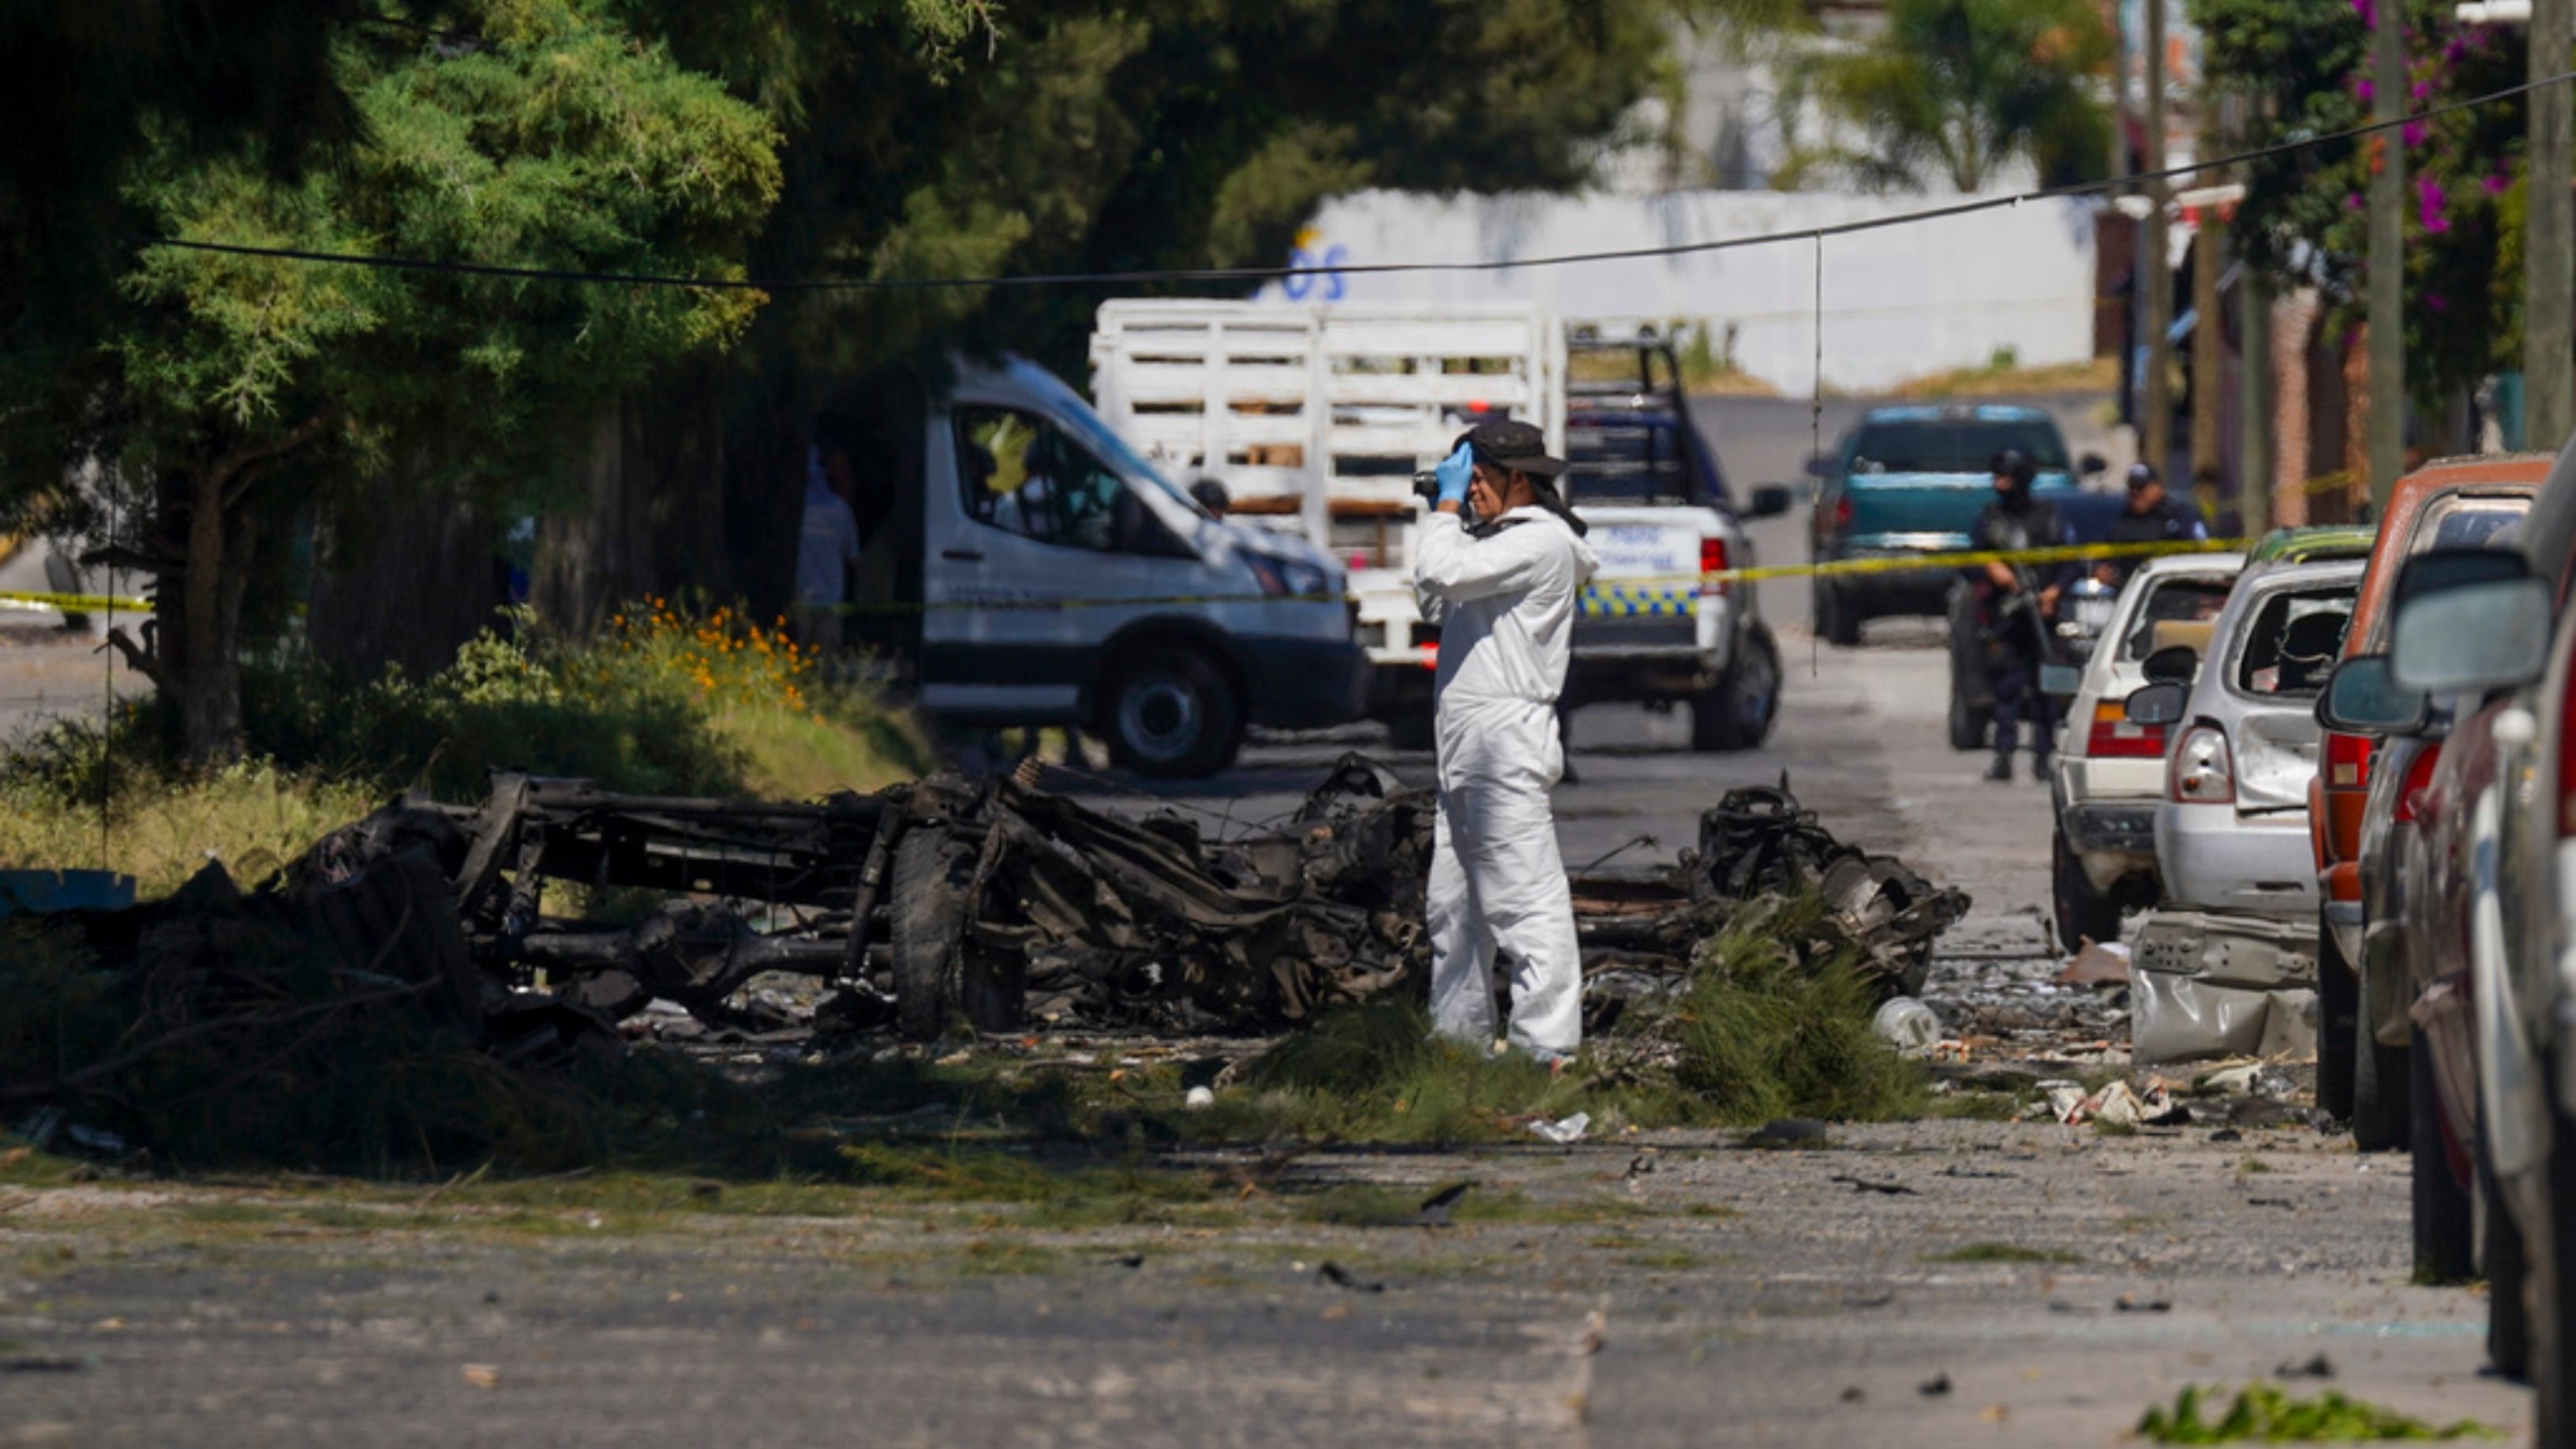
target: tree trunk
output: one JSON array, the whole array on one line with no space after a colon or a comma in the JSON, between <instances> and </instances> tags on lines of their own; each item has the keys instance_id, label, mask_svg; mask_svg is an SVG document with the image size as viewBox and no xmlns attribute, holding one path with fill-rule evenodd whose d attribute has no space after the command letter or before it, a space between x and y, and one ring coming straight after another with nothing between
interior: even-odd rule
<instances>
[{"instance_id":1,"label":"tree trunk","mask_svg":"<svg viewBox=\"0 0 2576 1449\"><path fill-rule=\"evenodd\" d=\"M184 649L168 679L179 703L184 758L194 765L226 764L240 758L244 744L238 649L239 610L247 580L249 534L246 517L228 528L224 496L234 474L218 465L194 469L188 482L185 560L181 580L184 608L179 630Z\"/></svg>"},{"instance_id":2,"label":"tree trunk","mask_svg":"<svg viewBox=\"0 0 2576 1449\"><path fill-rule=\"evenodd\" d=\"M2318 300L2314 289L2302 288L2280 298L2274 308L2271 331L2271 358L2274 405L2272 484L2274 489L2273 519L2277 526L2296 527L2307 524L2311 434L2309 367Z\"/></svg>"},{"instance_id":3,"label":"tree trunk","mask_svg":"<svg viewBox=\"0 0 2576 1449\"><path fill-rule=\"evenodd\" d=\"M317 657L337 669L356 676L371 676L394 664L418 677L436 673L451 664L459 646L493 622L494 612L507 601L501 584L500 531L492 521L453 498L417 486L417 480L396 478L395 500L324 520L306 635Z\"/></svg>"}]
</instances>

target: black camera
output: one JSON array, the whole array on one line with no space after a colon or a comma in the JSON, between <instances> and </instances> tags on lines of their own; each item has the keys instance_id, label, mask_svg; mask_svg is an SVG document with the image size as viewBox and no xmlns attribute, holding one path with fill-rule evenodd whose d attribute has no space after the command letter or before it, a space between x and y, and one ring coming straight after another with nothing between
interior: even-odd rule
<instances>
[{"instance_id":1,"label":"black camera","mask_svg":"<svg viewBox=\"0 0 2576 1449\"><path fill-rule=\"evenodd\" d=\"M1412 477L1412 491L1428 507L1436 506L1439 488L1436 472L1427 470L1415 473Z\"/></svg>"}]
</instances>

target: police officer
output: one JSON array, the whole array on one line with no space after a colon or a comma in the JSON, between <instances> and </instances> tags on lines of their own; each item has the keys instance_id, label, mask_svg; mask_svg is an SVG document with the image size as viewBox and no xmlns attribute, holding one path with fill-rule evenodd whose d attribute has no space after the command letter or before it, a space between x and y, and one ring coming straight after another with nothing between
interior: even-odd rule
<instances>
[{"instance_id":1,"label":"police officer","mask_svg":"<svg viewBox=\"0 0 2576 1449\"><path fill-rule=\"evenodd\" d=\"M1968 571L1969 584L1976 592L1977 616L1991 698L1995 756L1985 778L2009 781L2022 718L2027 717L2032 727L2033 778L2045 779L2051 746L2051 708L2038 680L2046 630L2053 621L2060 595L2073 575L2073 565L1991 561ZM1972 548L1982 551L2009 552L2073 544L2075 536L2049 503L2032 495L2037 466L2027 452L2006 448L1991 459L1995 497L1978 515L1972 527Z\"/></svg>"},{"instance_id":2,"label":"police officer","mask_svg":"<svg viewBox=\"0 0 2576 1449\"><path fill-rule=\"evenodd\" d=\"M2207 540L2209 531L2198 509L2170 497L2152 466L2139 461L2127 473L2128 505L2106 530L2106 541L2115 544L2164 544ZM2104 561L2094 572L2103 582L2117 585L2135 570L2143 555Z\"/></svg>"}]
</instances>

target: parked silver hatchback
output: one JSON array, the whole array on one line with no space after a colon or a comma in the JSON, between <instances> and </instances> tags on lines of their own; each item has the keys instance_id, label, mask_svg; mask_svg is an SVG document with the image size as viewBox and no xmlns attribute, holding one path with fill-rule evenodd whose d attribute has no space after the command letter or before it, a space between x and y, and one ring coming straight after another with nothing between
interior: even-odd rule
<instances>
[{"instance_id":1,"label":"parked silver hatchback","mask_svg":"<svg viewBox=\"0 0 2576 1449\"><path fill-rule=\"evenodd\" d=\"M2315 975L2317 891L2306 801L2321 738L2313 707L2337 659L2365 565L2361 559L2261 567L2243 574L2212 631L2209 650L2192 685L2155 683L2132 692L2125 712L2132 723L2167 726L2171 738L2154 836L2164 899L2136 941L2136 1053L2141 1061L2273 1052L2307 1046ZM2152 655L2144 666L2151 679L2168 673Z\"/></svg>"}]
</instances>

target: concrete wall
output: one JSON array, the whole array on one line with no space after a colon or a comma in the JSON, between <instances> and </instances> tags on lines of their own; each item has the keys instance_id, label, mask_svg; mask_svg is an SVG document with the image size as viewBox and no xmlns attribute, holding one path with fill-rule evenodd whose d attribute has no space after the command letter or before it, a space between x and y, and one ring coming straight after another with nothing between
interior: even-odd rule
<instances>
[{"instance_id":1,"label":"concrete wall","mask_svg":"<svg viewBox=\"0 0 2576 1449\"><path fill-rule=\"evenodd\" d=\"M2006 347L2025 365L2085 360L2093 354L2094 203L2068 201L2027 204L1831 239L1824 243L1822 384L1830 391L1871 392L1936 371L1981 365ZM1927 198L1698 190L1654 196L1436 196L1367 192L1327 204L1298 251L1303 265L1515 259L1799 231L1923 208ZM1805 394L1816 380L1815 249L1801 240L1731 251L1497 271L1330 276L1269 285L1263 296L1378 304L1537 301L1573 320L1708 322L1714 341L1735 328L1734 359L1741 369L1788 394Z\"/></svg>"}]
</instances>

